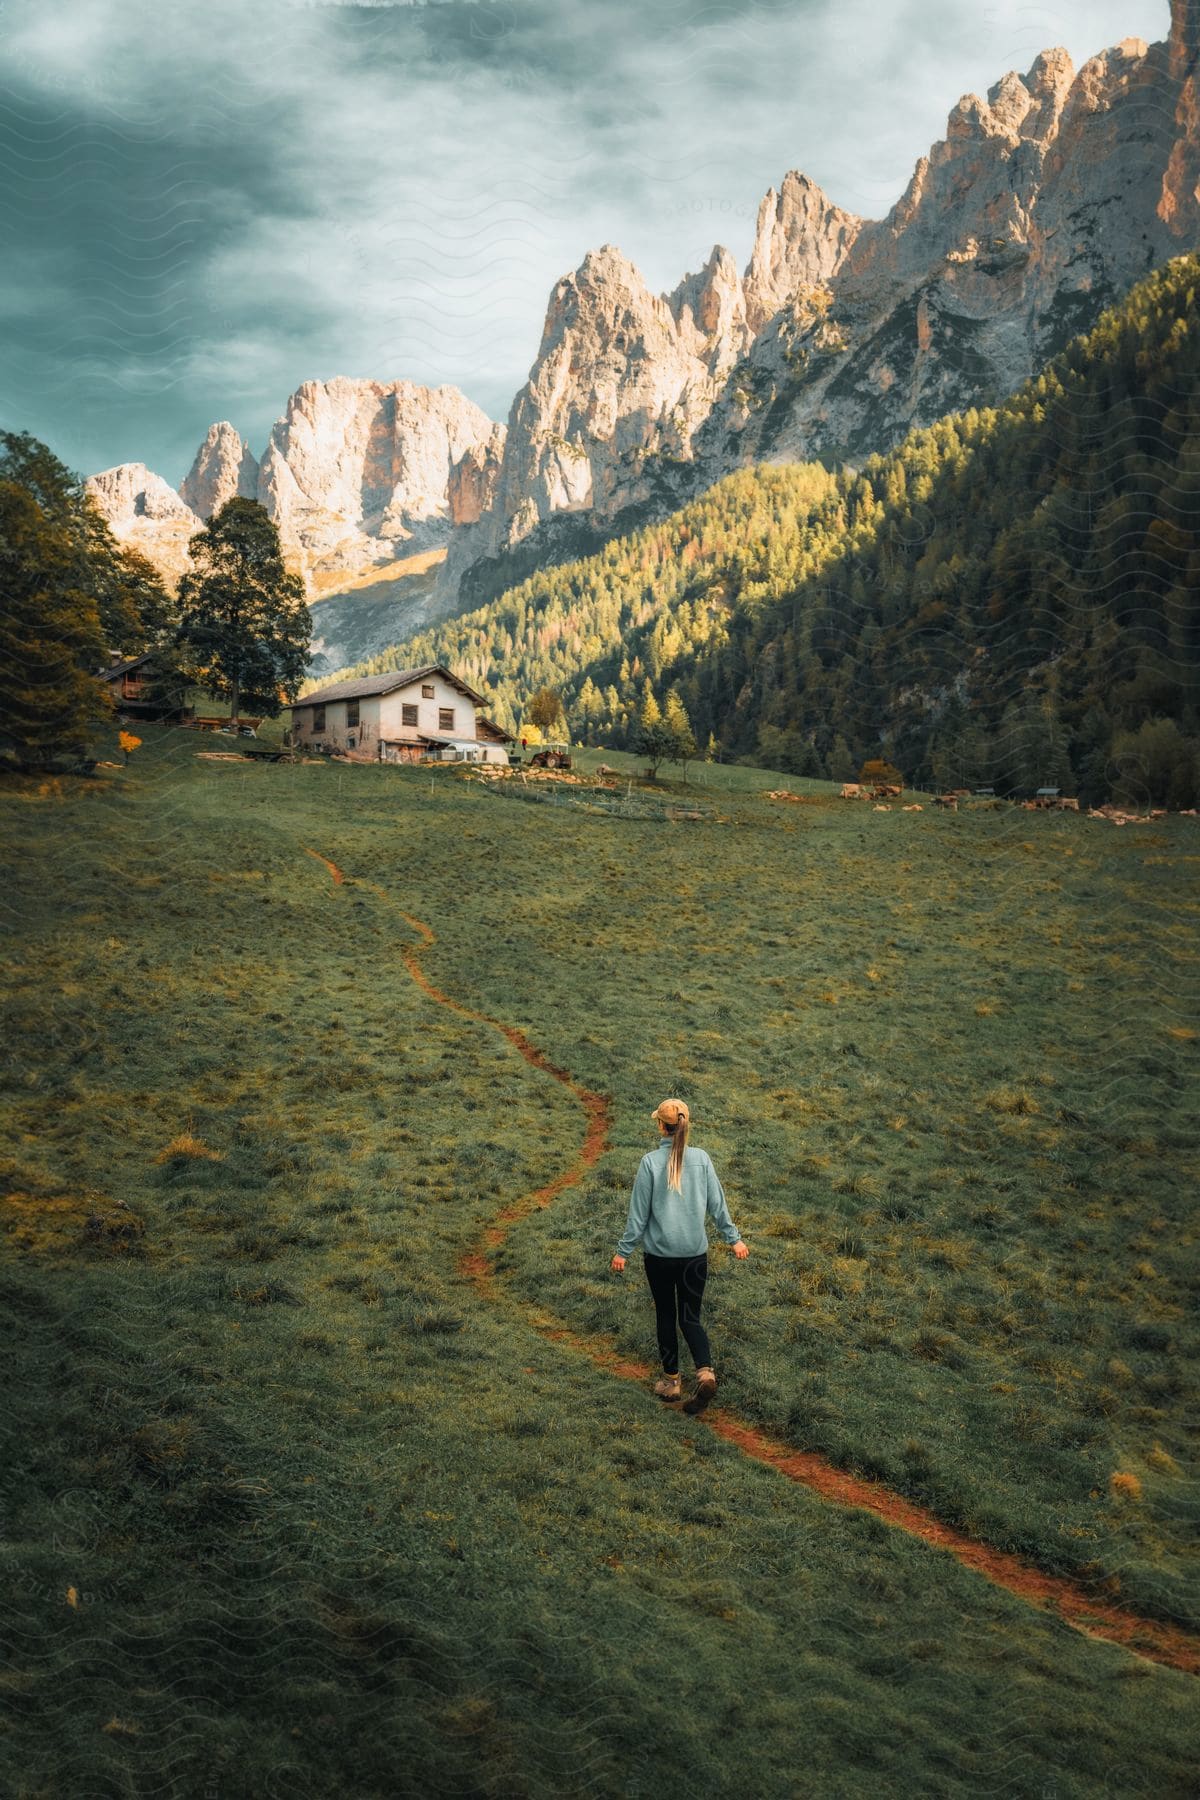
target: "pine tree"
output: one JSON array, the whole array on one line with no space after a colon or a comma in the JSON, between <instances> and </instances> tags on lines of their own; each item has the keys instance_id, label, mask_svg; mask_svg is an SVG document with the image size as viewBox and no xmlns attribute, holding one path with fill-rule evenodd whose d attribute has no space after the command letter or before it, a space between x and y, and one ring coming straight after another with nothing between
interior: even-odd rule
<instances>
[{"instance_id":1,"label":"pine tree","mask_svg":"<svg viewBox=\"0 0 1200 1800\"><path fill-rule=\"evenodd\" d=\"M119 544L79 476L68 469L45 444L28 433L0 433L0 479L14 482L32 496L46 520L52 521L72 548L75 559L74 583L80 592L87 592L94 601L105 651L130 657L166 640L174 620L173 606L155 569L139 552Z\"/></svg>"},{"instance_id":2,"label":"pine tree","mask_svg":"<svg viewBox=\"0 0 1200 1800\"><path fill-rule=\"evenodd\" d=\"M21 482L0 474L0 627L0 659L5 671L0 742L19 766L34 769L52 766L59 757L74 761L86 752L94 725L111 715L111 704L94 673L105 660L105 644L91 571L69 519Z\"/></svg>"},{"instance_id":3,"label":"pine tree","mask_svg":"<svg viewBox=\"0 0 1200 1800\"><path fill-rule=\"evenodd\" d=\"M639 723L643 731L650 731L662 723L662 713L648 677L643 684L641 705L639 711Z\"/></svg>"},{"instance_id":4,"label":"pine tree","mask_svg":"<svg viewBox=\"0 0 1200 1800\"><path fill-rule=\"evenodd\" d=\"M677 689L673 688L669 691L663 722L671 739L670 760L682 764L686 772L686 763L696 754L696 745L689 718Z\"/></svg>"}]
</instances>

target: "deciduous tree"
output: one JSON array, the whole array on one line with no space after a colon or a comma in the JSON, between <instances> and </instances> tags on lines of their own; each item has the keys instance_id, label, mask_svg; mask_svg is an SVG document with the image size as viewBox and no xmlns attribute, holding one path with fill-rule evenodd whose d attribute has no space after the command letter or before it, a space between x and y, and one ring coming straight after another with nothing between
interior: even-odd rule
<instances>
[{"instance_id":1,"label":"deciduous tree","mask_svg":"<svg viewBox=\"0 0 1200 1800\"><path fill-rule=\"evenodd\" d=\"M565 729L565 718L561 696L558 691L550 687L541 687L530 697L525 710L525 717L528 722L536 725L544 735Z\"/></svg>"},{"instance_id":2,"label":"deciduous tree","mask_svg":"<svg viewBox=\"0 0 1200 1800\"><path fill-rule=\"evenodd\" d=\"M183 667L192 679L229 698L231 718L236 718L244 698L257 710L273 717L297 693L307 665L312 626L300 577L285 570L276 526L259 502L234 496L189 543L193 566L180 583L181 618L177 643Z\"/></svg>"}]
</instances>

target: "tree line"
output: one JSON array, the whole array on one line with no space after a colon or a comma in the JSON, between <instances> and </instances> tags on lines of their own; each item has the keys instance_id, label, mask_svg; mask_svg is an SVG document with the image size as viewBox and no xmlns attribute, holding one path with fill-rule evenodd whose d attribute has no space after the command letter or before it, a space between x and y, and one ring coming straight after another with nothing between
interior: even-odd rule
<instances>
[{"instance_id":1,"label":"tree line","mask_svg":"<svg viewBox=\"0 0 1200 1800\"><path fill-rule=\"evenodd\" d=\"M154 676L150 687L167 711L179 706L195 685L228 700L232 717L242 704L273 717L298 690L308 658L312 626L300 578L285 569L275 525L257 501L233 498L190 541L191 567L173 595L142 553L118 542L80 478L30 433L0 433L0 653L7 676L0 694L0 748L7 766L30 769L73 766L86 756L97 729L112 717L113 700L97 674L115 658L133 659L153 650Z\"/></svg>"}]
</instances>

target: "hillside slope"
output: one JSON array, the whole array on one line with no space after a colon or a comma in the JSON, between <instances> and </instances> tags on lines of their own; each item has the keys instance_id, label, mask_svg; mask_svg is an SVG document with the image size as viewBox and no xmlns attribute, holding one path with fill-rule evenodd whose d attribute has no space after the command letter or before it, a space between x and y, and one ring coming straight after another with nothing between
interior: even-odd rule
<instances>
[{"instance_id":1,"label":"hillside slope","mask_svg":"<svg viewBox=\"0 0 1200 1800\"><path fill-rule=\"evenodd\" d=\"M328 672L379 653L393 641L399 629L411 632L428 627L446 616L446 607L438 602L437 575L445 550L435 549L400 558L378 570L369 569L354 577L328 575L317 581L318 591L311 603L313 634L309 671L310 680L323 680Z\"/></svg>"},{"instance_id":2,"label":"hillside slope","mask_svg":"<svg viewBox=\"0 0 1200 1800\"><path fill-rule=\"evenodd\" d=\"M975 1540L1087 1585L1092 1601L1198 1629L1193 1196L1200 1127L1190 1100L1195 822L1175 818L1136 834L1048 816L1020 854L1005 815L865 814L827 795L780 807L757 772L722 769L690 823L523 802L460 771L214 760L191 733L149 726L127 766L114 755L87 781L0 783L10 937L1 1201L6 1696L0 1792L14 1795L403 1795L658 1800L685 1766L694 1800L988 1796L1192 1800L1200 1736L1194 1677L1085 1636L902 1529L787 1480L709 1428L736 1416L857 1478L883 1484ZM603 1340L626 1365L654 1354L653 1312L639 1270L607 1267L647 1132L647 1093L685 1094L753 1254L743 1265L714 1245L706 1301L723 1388L704 1420L676 1416L576 1347ZM610 1096L610 1142L601 1160L580 1166L584 1113L571 1091L478 1015L507 1023L583 1086ZM462 1268L497 1224L506 1232L493 1296ZM704 1707L679 1705L681 1652Z\"/></svg>"},{"instance_id":3,"label":"hillside slope","mask_svg":"<svg viewBox=\"0 0 1200 1800\"><path fill-rule=\"evenodd\" d=\"M555 285L529 380L513 401L494 500L470 528L453 533L444 578L465 604L480 604L539 567L593 550L596 540L664 516L729 471L768 458L843 460L892 449L911 430L958 408L999 404L1147 272L1196 244L1200 229L1196 74L1199 0L1173 0L1169 38L1154 45L1130 36L1075 67L1065 48L1047 48L1024 71L1008 70L983 94L966 93L950 109L944 137L919 158L906 190L883 219L867 222L841 209L796 169L761 201L753 258L741 277L729 252L717 244L704 268L667 295L651 295L636 268L608 245Z\"/></svg>"},{"instance_id":4,"label":"hillside slope","mask_svg":"<svg viewBox=\"0 0 1200 1800\"><path fill-rule=\"evenodd\" d=\"M488 606L413 639L364 666L371 672L425 658L447 661L514 708L535 685L559 685L580 733L619 745L630 742L647 683L660 694L676 685L702 742L711 731L730 754L759 756L800 773L842 775L862 756L885 746L913 781L986 780L1013 787L1055 780L1100 796L1113 782L1112 758L1130 754L1153 768L1149 792L1179 805L1195 800L1200 632L1194 597L1200 586L1200 258L1193 254L1156 272L1000 409L969 411L912 434L898 450L835 476L819 465L761 467L733 475L666 521L614 542L588 560L541 572ZM1130 752L1126 734L1146 729L1159 737Z\"/></svg>"}]
</instances>

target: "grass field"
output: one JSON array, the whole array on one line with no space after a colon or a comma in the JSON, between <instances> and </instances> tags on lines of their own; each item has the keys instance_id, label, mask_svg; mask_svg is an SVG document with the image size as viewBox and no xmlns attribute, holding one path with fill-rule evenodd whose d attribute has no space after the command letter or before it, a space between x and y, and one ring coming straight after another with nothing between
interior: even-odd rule
<instances>
[{"instance_id":1,"label":"grass field","mask_svg":"<svg viewBox=\"0 0 1200 1800\"><path fill-rule=\"evenodd\" d=\"M206 761L192 734L147 729L129 765L84 781L5 783L0 802L10 852L3 1277L7 1383L0 1553L7 1589L0 1787L19 1796L192 1794L721 1795L1190 1795L1200 1741L1194 1677L1078 1632L907 1534L786 1480L534 1325L551 1318L628 1358L652 1358L651 1310L636 1256L619 1279L607 1269L656 1100L682 1092L753 1253L744 1265L714 1249L708 1307L724 1410L919 1502L941 1519L1149 1617L1199 1629L1194 1453L1197 929L1198 820L1119 829L1066 814L881 812L761 771L700 767L687 790L624 789L625 811L567 788L532 804L455 771ZM420 966L447 997L516 1029L610 1106L609 1146L579 1182L508 1226L487 1296L462 1267L496 1217L575 1162L586 1123L577 1098L486 1023L431 999L405 962L420 935L406 914L437 934Z\"/></svg>"}]
</instances>

